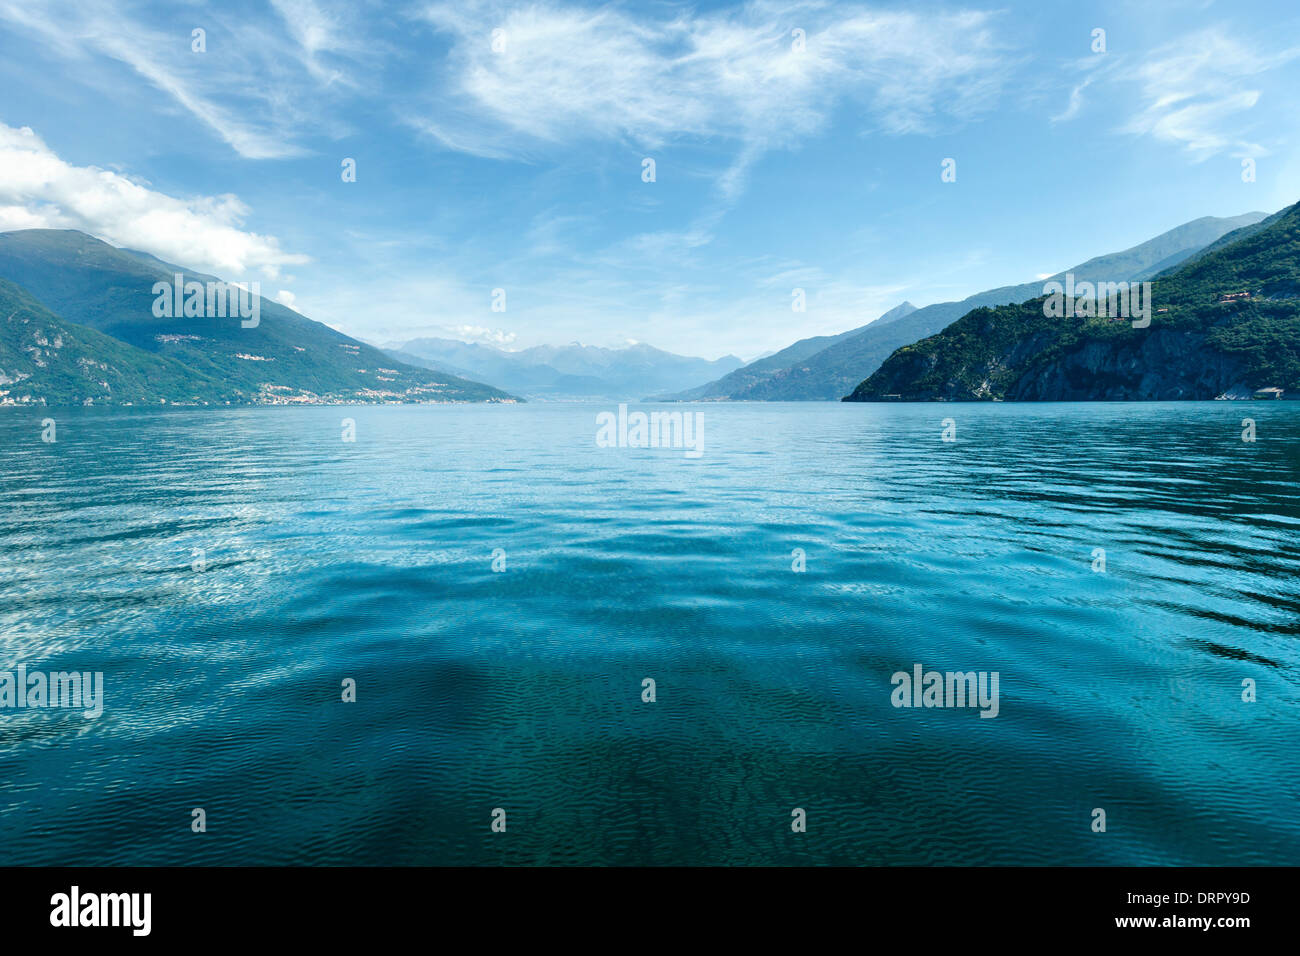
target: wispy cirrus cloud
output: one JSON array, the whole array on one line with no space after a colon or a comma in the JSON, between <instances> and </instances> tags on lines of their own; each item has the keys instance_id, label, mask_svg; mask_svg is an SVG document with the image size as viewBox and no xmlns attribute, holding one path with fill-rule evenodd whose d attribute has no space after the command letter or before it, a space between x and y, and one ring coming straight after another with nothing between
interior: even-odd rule
<instances>
[{"instance_id":1,"label":"wispy cirrus cloud","mask_svg":"<svg viewBox=\"0 0 1300 956\"><path fill-rule=\"evenodd\" d=\"M1268 44L1243 41L1233 36L1226 25L1201 29L1153 50L1135 71L1143 107L1122 126L1124 132L1148 136L1183 147L1198 161L1229 150L1239 155L1263 155L1268 149L1252 139L1250 115L1269 84L1277 82L1268 74L1300 57L1300 45L1271 50Z\"/></svg>"},{"instance_id":2,"label":"wispy cirrus cloud","mask_svg":"<svg viewBox=\"0 0 1300 956\"><path fill-rule=\"evenodd\" d=\"M426 6L421 17L451 43L439 76L437 101L409 119L449 148L495 156L520 154L552 144L625 139L651 148L682 137L725 137L756 151L794 146L823 127L835 106L851 100L863 107L863 125L890 134L932 131L944 121L965 118L991 106L1005 82L1008 67L994 28L995 14L970 11L913 13L906 11L813 3L753 3L704 16L657 15L615 7L590 8L555 1L514 8L491 0ZM744 168L729 170L732 191Z\"/></svg>"},{"instance_id":3,"label":"wispy cirrus cloud","mask_svg":"<svg viewBox=\"0 0 1300 956\"><path fill-rule=\"evenodd\" d=\"M1068 65L1071 71L1082 75L1082 79L1078 80L1072 87L1066 108L1059 113L1050 117L1052 124L1067 122L1079 115L1085 104L1085 92L1097 82L1111 76L1115 69L1123 64L1122 56L1115 54L1094 55Z\"/></svg>"},{"instance_id":4,"label":"wispy cirrus cloud","mask_svg":"<svg viewBox=\"0 0 1300 956\"><path fill-rule=\"evenodd\" d=\"M77 229L119 246L143 250L164 259L233 278L257 272L276 279L284 267L307 264L309 257L284 251L276 238L244 230L241 225L250 210L234 195L204 196L182 199L163 194L119 173L91 166L74 166L59 158L30 128L14 128L0 123L0 191L0 230L36 228Z\"/></svg>"},{"instance_id":5,"label":"wispy cirrus cloud","mask_svg":"<svg viewBox=\"0 0 1300 956\"><path fill-rule=\"evenodd\" d=\"M356 85L356 81L336 63L339 56L353 57L365 51L357 26L350 18L350 8L326 6L316 0L271 0L271 5L279 15L295 43L299 60L313 77L328 84L340 83L350 86Z\"/></svg>"},{"instance_id":6,"label":"wispy cirrus cloud","mask_svg":"<svg viewBox=\"0 0 1300 956\"><path fill-rule=\"evenodd\" d=\"M233 14L220 8L194 10L193 23L170 30L156 26L158 19L128 0L50 0L36 5L26 0L0 0L0 22L27 34L69 61L102 56L121 64L172 101L243 158L260 160L289 158L306 154L296 134L310 120L314 130L337 124L323 116L315 95L320 88L351 83L341 68L326 65L325 58L364 53L347 35L342 18L313 0L274 0L279 18L268 11L253 17ZM190 36L193 28L205 30L206 53L193 51ZM297 67L285 65L283 50L293 50Z\"/></svg>"},{"instance_id":7,"label":"wispy cirrus cloud","mask_svg":"<svg viewBox=\"0 0 1300 956\"><path fill-rule=\"evenodd\" d=\"M608 142L654 151L669 145L718 144L723 160L709 172L714 194L681 228L629 237L625 244L660 261L678 259L711 242L722 219L745 193L753 167L770 151L796 149L828 128L836 111L851 105L858 133L929 134L959 125L995 105L1016 64L1005 48L996 13L964 10L914 12L865 6L760 0L707 14L669 8L650 11L614 6L594 7L558 0L516 6L495 0L466 0L426 5L419 16L450 45L430 78L435 87L421 108L407 107L404 120L446 149L493 159L523 158Z\"/></svg>"}]
</instances>

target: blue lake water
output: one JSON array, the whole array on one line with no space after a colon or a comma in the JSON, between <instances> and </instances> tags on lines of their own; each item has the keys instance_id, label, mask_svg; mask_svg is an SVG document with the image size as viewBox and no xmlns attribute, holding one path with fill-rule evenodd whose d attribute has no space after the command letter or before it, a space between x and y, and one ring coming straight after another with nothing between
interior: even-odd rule
<instances>
[{"instance_id":1,"label":"blue lake water","mask_svg":"<svg viewBox=\"0 0 1300 956\"><path fill-rule=\"evenodd\" d=\"M106 704L97 720L69 710L0 709L0 864L1295 864L1300 856L1300 405L1260 402L1120 405L674 405L703 417L704 455L695 461L674 450L596 447L596 405L305 408L0 410L0 669L103 671ZM999 673L997 718L970 708L895 708L891 674L926 669ZM57 442L41 442L41 418L57 420ZM341 441L342 418L356 419L356 442ZM1242 418L1256 420L1257 441L1242 442ZM190 830L195 807L206 811L207 833ZM807 832L791 831L793 808L806 811ZM491 831L493 809L506 811L506 833ZM341 701L343 680L356 680L357 701ZM1094 808L1106 810L1106 832L1092 832ZM956 441L941 441L943 418L954 418ZM655 680L656 701L642 702L645 677Z\"/></svg>"}]
</instances>

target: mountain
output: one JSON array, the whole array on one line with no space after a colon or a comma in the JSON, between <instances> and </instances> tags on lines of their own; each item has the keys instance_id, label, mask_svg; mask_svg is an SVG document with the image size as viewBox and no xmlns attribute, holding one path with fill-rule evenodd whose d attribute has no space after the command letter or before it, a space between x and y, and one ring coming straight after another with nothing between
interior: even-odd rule
<instances>
[{"instance_id":1,"label":"mountain","mask_svg":"<svg viewBox=\"0 0 1300 956\"><path fill-rule=\"evenodd\" d=\"M898 350L845 400L849 401L910 400L1145 400L1247 398L1266 388L1290 398L1300 398L1300 206L1299 202L1255 229L1152 280L1153 311L1149 328L1134 328L1131 321L1092 317L1049 318L1043 296L1021 304L975 309L937 335Z\"/></svg>"},{"instance_id":2,"label":"mountain","mask_svg":"<svg viewBox=\"0 0 1300 956\"><path fill-rule=\"evenodd\" d=\"M94 330L156 358L186 367L204 400L267 403L513 401L512 396L493 387L394 361L381 351L313 321L276 302L257 296L257 327L245 327L240 318L155 317L155 282L173 283L179 273L183 282L220 283L215 277L176 266L146 254L118 248L79 232L67 230L25 230L0 234L0 277L21 287L50 312L65 321ZM88 346L104 346L103 340L83 338Z\"/></svg>"},{"instance_id":3,"label":"mountain","mask_svg":"<svg viewBox=\"0 0 1300 956\"><path fill-rule=\"evenodd\" d=\"M1234 229L1177 263L1172 263L1167 266L1154 267L1148 271L1149 275L1143 275L1142 278L1150 278L1161 274L1175 271L1180 265L1192 262L1216 251L1225 246L1236 242L1267 228L1286 215L1290 208L1285 208L1273 214ZM1260 214L1249 214L1254 217Z\"/></svg>"},{"instance_id":4,"label":"mountain","mask_svg":"<svg viewBox=\"0 0 1300 956\"><path fill-rule=\"evenodd\" d=\"M223 403L240 399L237 392L220 381L197 373L175 360L147 352L87 327L68 322L48 310L20 287L0 279L0 405L157 404L161 401L178 404Z\"/></svg>"},{"instance_id":5,"label":"mountain","mask_svg":"<svg viewBox=\"0 0 1300 956\"><path fill-rule=\"evenodd\" d=\"M976 307L1017 303L1041 295L1045 281L1064 281L1065 273L1073 273L1078 281L1131 281L1148 278L1153 268L1166 269L1182 262L1233 230L1257 224L1267 216L1260 211L1229 218L1204 217L1184 224L1130 249L1094 258L1045 280L987 290L957 302L938 303L918 309L884 325L878 321L840 337L812 355L804 356L736 390L709 396L737 400L830 400L839 399L878 368L896 349L934 334Z\"/></svg>"},{"instance_id":6,"label":"mountain","mask_svg":"<svg viewBox=\"0 0 1300 956\"><path fill-rule=\"evenodd\" d=\"M694 401L738 399L746 393L755 390L770 379L784 375L791 366L837 344L845 341L872 326L886 325L917 311L915 306L906 301L880 316L874 323L832 336L818 336L800 340L788 347L742 367L717 380L687 391L664 397L670 401Z\"/></svg>"},{"instance_id":7,"label":"mountain","mask_svg":"<svg viewBox=\"0 0 1300 956\"><path fill-rule=\"evenodd\" d=\"M691 387L739 367L742 361L733 356L712 360L676 355L640 343L620 350L574 344L567 346L538 346L513 352L478 344L438 338L423 338L386 345L386 351L400 361L492 382L509 383L510 388L531 399L600 398L610 400L641 399L649 395Z\"/></svg>"}]
</instances>

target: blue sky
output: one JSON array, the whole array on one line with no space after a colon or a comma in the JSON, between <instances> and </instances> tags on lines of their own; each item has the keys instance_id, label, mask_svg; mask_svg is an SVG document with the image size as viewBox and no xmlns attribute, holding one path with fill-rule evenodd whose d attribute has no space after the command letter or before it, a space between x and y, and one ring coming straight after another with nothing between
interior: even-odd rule
<instances>
[{"instance_id":1,"label":"blue sky","mask_svg":"<svg viewBox=\"0 0 1300 956\"><path fill-rule=\"evenodd\" d=\"M1275 210L1300 199L1295 90L1300 88L1300 8L1291 0L1256 2L947 5L818 3L373 3L357 0L147 4L112 0L0 0L0 228L71 227L238 281L251 281L311 317L374 342L432 335L518 347L575 341L616 347L635 340L689 355L754 357L803 337L859 327L906 298L918 306L1048 274L1201 216ZM807 311L791 310L793 288L806 290ZM941 181L943 159L956 160L956 182ZM342 181L343 159L356 160L356 182ZM492 311L495 288L505 289L505 311ZM644 159L655 160L655 182L643 182ZM205 30L205 52L193 50L193 30ZM1244 159L1255 162L1255 182L1243 182ZM1094 29L1105 30L1105 52L1094 52Z\"/></svg>"}]
</instances>

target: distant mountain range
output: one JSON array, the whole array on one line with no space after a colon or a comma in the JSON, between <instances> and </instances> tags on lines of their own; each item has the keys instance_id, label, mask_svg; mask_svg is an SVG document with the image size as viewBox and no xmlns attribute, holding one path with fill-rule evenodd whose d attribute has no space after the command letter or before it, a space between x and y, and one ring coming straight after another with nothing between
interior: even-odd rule
<instances>
[{"instance_id":1,"label":"distant mountain range","mask_svg":"<svg viewBox=\"0 0 1300 956\"><path fill-rule=\"evenodd\" d=\"M872 327L881 328L918 310L910 302L904 302L869 324L834 336L820 336L803 339L783 349L748 364L715 381L681 393L665 396L670 401L733 400L759 400L758 395L771 383L787 377L791 368L796 367L817 354L834 348Z\"/></svg>"},{"instance_id":2,"label":"distant mountain range","mask_svg":"<svg viewBox=\"0 0 1300 956\"><path fill-rule=\"evenodd\" d=\"M733 355L714 360L675 355L641 343L617 350L576 344L565 346L540 346L514 351L440 338L421 338L385 344L384 350L396 360L500 385L531 400L595 399L612 400L640 400L666 391L675 391L694 386L740 367L743 363Z\"/></svg>"},{"instance_id":3,"label":"distant mountain range","mask_svg":"<svg viewBox=\"0 0 1300 956\"><path fill-rule=\"evenodd\" d=\"M1021 304L975 309L939 333L897 350L879 369L856 387L846 401L1003 400L1076 401L1197 399L1269 397L1300 398L1300 203L1264 220L1237 230L1173 270L1164 269L1153 282L1151 324L1139 329L1125 319L1049 315L1041 295Z\"/></svg>"},{"instance_id":4,"label":"distant mountain range","mask_svg":"<svg viewBox=\"0 0 1300 956\"><path fill-rule=\"evenodd\" d=\"M403 362L262 296L257 301L260 313L256 327L246 327L240 318L155 316L155 282L220 282L218 278L164 262L147 254L118 248L82 233L68 230L26 230L0 234L0 357L0 404L180 403L191 404L375 402L464 402L517 400L503 390Z\"/></svg>"},{"instance_id":5,"label":"distant mountain range","mask_svg":"<svg viewBox=\"0 0 1300 956\"><path fill-rule=\"evenodd\" d=\"M671 400L793 401L812 400L838 400L878 369L896 349L935 334L974 308L1019 303L1042 294L1044 283L1073 273L1077 281L1140 281L1179 264L1235 230L1257 226L1267 214L1254 212L1230 218L1201 217L1124 251L1096 257L1047 279L980 292L960 301L939 303L916 309L905 303L868 325L837 336L801 340L777 354L744 367L726 377L692 390L664 397Z\"/></svg>"}]
</instances>

